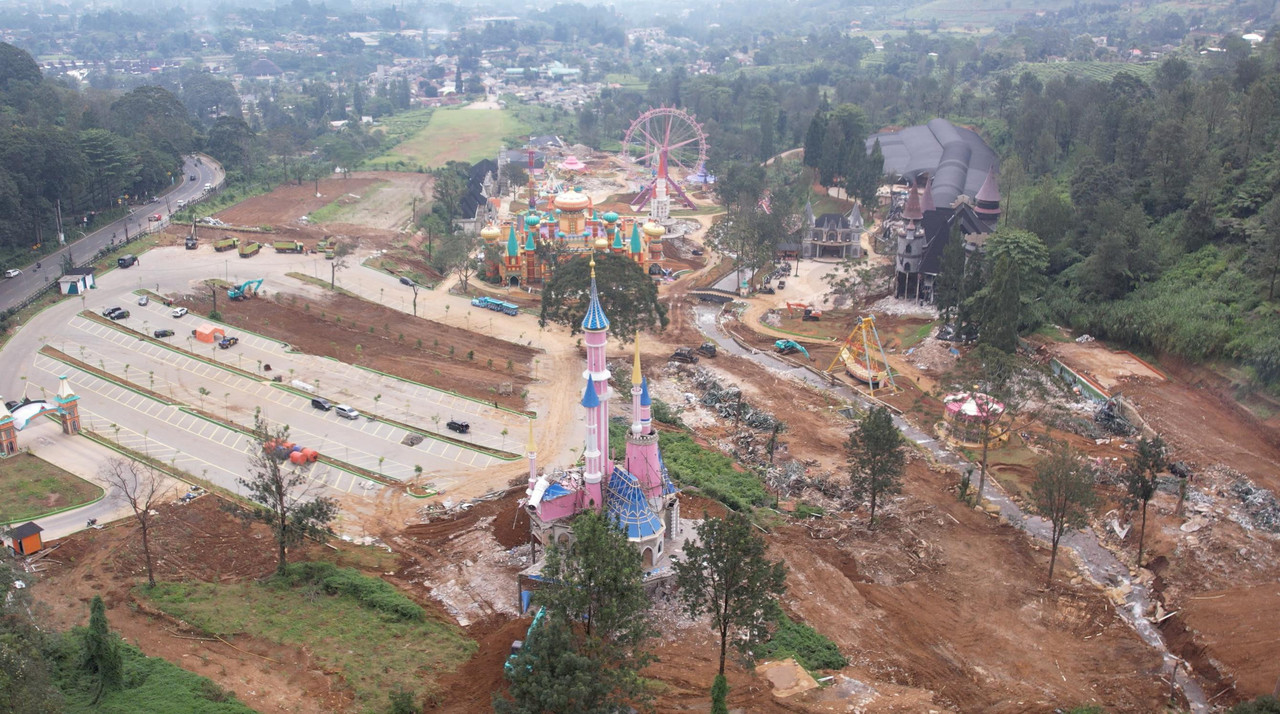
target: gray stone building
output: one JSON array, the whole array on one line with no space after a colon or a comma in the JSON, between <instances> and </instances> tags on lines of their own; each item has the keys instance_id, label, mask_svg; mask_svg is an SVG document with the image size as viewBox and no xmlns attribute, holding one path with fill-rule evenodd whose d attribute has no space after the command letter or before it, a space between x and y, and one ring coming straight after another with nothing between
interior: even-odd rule
<instances>
[{"instance_id":1,"label":"gray stone building","mask_svg":"<svg viewBox=\"0 0 1280 714\"><path fill-rule=\"evenodd\" d=\"M865 229L858 206L854 205L848 214L825 213L818 216L814 215L811 203L807 203L801 225L790 241L779 244L778 252L783 258L797 257L811 259L854 259L862 256L861 237Z\"/></svg>"}]
</instances>

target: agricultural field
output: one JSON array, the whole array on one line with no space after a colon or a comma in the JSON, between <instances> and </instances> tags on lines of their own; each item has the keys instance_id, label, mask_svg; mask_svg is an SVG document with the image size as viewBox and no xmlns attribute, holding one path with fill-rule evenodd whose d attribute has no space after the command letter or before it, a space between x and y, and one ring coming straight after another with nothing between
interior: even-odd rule
<instances>
[{"instance_id":1,"label":"agricultural field","mask_svg":"<svg viewBox=\"0 0 1280 714\"><path fill-rule=\"evenodd\" d=\"M408 170L437 168L452 160L474 162L491 157L496 153L504 137L525 132L527 128L512 112L505 110L484 110L450 109L433 112L428 123L380 156L366 162L369 167Z\"/></svg>"},{"instance_id":2,"label":"agricultural field","mask_svg":"<svg viewBox=\"0 0 1280 714\"><path fill-rule=\"evenodd\" d=\"M937 20L943 23L956 24L990 26L1015 20L1023 16L1042 11L1056 11L1073 5L1069 0L1043 0L1016 2L1005 0L934 0L917 5L903 14L906 19L921 21L930 21Z\"/></svg>"},{"instance_id":3,"label":"agricultural field","mask_svg":"<svg viewBox=\"0 0 1280 714\"><path fill-rule=\"evenodd\" d=\"M1158 64L1154 62L1141 63L1069 61L1070 62L1039 63L1021 62L1008 70L1010 76L1016 78L1028 71L1042 81L1070 76L1075 78L1102 81L1109 81L1122 72L1131 74L1148 83L1153 79Z\"/></svg>"},{"instance_id":4,"label":"agricultural field","mask_svg":"<svg viewBox=\"0 0 1280 714\"><path fill-rule=\"evenodd\" d=\"M0 523L29 520L43 514L85 504L103 496L103 489L33 455L21 454L4 461L4 468L0 470Z\"/></svg>"}]
</instances>

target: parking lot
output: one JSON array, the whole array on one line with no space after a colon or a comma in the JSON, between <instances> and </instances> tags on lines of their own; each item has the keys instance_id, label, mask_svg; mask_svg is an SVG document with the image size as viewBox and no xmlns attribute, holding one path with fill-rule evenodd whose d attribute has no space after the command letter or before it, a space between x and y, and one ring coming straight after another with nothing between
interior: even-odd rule
<instances>
[{"instance_id":1,"label":"parking lot","mask_svg":"<svg viewBox=\"0 0 1280 714\"><path fill-rule=\"evenodd\" d=\"M439 488L450 489L465 482L468 473L504 462L495 456L427 436L415 445L408 429L365 416L352 420L312 408L310 395L304 396L266 378L249 377L230 366L254 372L260 359L287 358L298 365L316 357L286 354L280 344L254 335L238 333L240 344L227 350L192 340L191 348L198 358L184 353L191 329L202 322L195 315L174 320L166 307L155 304L131 307L132 317L110 326L77 314L49 344L71 357L177 403L172 404L127 388L45 355L36 356L34 383L53 384L64 373L81 398L85 426L107 438L166 461L174 459L174 465L235 491L235 478L243 474L252 445L247 435L194 413L193 406L246 428L251 427L257 409L270 422L290 425L290 439L335 459L393 479L408 480L421 473ZM388 394L422 394L420 398L455 399L477 408L479 404L434 390L321 359L328 371L321 381L321 391L341 400L340 380L375 377ZM376 483L324 464L309 464L306 472L309 478L339 493L367 492L379 487ZM141 338L129 328L153 332L160 325L175 330L174 349ZM383 412L389 411L392 403L379 400ZM226 450L243 456L228 460ZM329 393L324 382L331 380L335 389Z\"/></svg>"}]
</instances>

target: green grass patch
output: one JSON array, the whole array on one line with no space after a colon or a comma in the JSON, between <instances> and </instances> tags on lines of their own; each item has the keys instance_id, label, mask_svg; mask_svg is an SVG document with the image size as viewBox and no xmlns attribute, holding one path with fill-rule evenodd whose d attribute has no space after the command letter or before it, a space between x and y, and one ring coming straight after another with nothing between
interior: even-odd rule
<instances>
[{"instance_id":1,"label":"green grass patch","mask_svg":"<svg viewBox=\"0 0 1280 714\"><path fill-rule=\"evenodd\" d=\"M919 343L929 336L935 327L935 322L928 322L918 327L902 337L901 346L902 349L908 349Z\"/></svg>"},{"instance_id":2,"label":"green grass patch","mask_svg":"<svg viewBox=\"0 0 1280 714\"><path fill-rule=\"evenodd\" d=\"M751 471L739 470L733 460L719 452L702 447L687 432L663 432L658 439L662 455L672 480L680 487L693 488L735 510L748 512L752 507L771 504L774 500L759 477ZM627 428L626 424L610 424L610 438L617 445L624 441Z\"/></svg>"},{"instance_id":3,"label":"green grass patch","mask_svg":"<svg viewBox=\"0 0 1280 714\"><path fill-rule=\"evenodd\" d=\"M335 200L307 215L308 222L315 224L338 221L342 216L348 212L348 208L370 197L379 190L389 185L388 181L379 181L369 186L358 200L349 195L344 194Z\"/></svg>"},{"instance_id":4,"label":"green grass patch","mask_svg":"<svg viewBox=\"0 0 1280 714\"><path fill-rule=\"evenodd\" d=\"M365 167L395 170L413 170L439 167L451 160L464 161L472 163L495 156L505 136L526 133L529 128L510 110L482 110L450 109L433 112L427 124L380 156L365 162Z\"/></svg>"},{"instance_id":5,"label":"green grass patch","mask_svg":"<svg viewBox=\"0 0 1280 714\"><path fill-rule=\"evenodd\" d=\"M1129 73L1148 83L1153 80L1157 66L1156 62L1137 63L1123 62L1080 61L1046 63L1038 62L1021 62L1007 70L1007 74L1015 80L1025 72L1030 72L1043 83L1056 78L1073 77L1077 79L1110 82L1119 73Z\"/></svg>"},{"instance_id":6,"label":"green grass patch","mask_svg":"<svg viewBox=\"0 0 1280 714\"><path fill-rule=\"evenodd\" d=\"M96 500L103 495L103 489L31 454L18 454L5 459L0 474L0 523L25 522L44 514L77 506Z\"/></svg>"},{"instance_id":7,"label":"green grass patch","mask_svg":"<svg viewBox=\"0 0 1280 714\"><path fill-rule=\"evenodd\" d=\"M261 583L218 584L208 583L160 583L155 589L135 591L164 611L210 633L222 636L246 634L288 646L308 648L326 669L339 672L354 691L359 705L368 708L382 705L388 692L400 687L413 691L431 690L433 676L453 670L471 656L477 647L455 627L423 617L406 619L417 606L382 581L326 564L291 565L290 576Z\"/></svg>"},{"instance_id":8,"label":"green grass patch","mask_svg":"<svg viewBox=\"0 0 1280 714\"><path fill-rule=\"evenodd\" d=\"M93 704L97 683L78 666L83 647L84 630L79 628L71 633L60 637L52 658L55 662L54 681L65 698L63 711L69 714L154 714L254 714L254 710L239 702L232 693L225 690L209 679L187 671L161 658L144 656L138 648L123 642L119 643L123 667L123 689L105 692L101 700Z\"/></svg>"},{"instance_id":9,"label":"green grass patch","mask_svg":"<svg viewBox=\"0 0 1280 714\"><path fill-rule=\"evenodd\" d=\"M792 620L784 612L777 623L777 627L769 641L762 646L758 659L776 660L791 657L807 670L840 670L848 664L847 660L831 640L806 624Z\"/></svg>"},{"instance_id":10,"label":"green grass patch","mask_svg":"<svg viewBox=\"0 0 1280 714\"><path fill-rule=\"evenodd\" d=\"M648 87L648 83L644 82L641 78L633 74L625 73L608 73L605 77L605 83L610 84L617 84L623 89L628 89L640 91L645 91Z\"/></svg>"}]
</instances>

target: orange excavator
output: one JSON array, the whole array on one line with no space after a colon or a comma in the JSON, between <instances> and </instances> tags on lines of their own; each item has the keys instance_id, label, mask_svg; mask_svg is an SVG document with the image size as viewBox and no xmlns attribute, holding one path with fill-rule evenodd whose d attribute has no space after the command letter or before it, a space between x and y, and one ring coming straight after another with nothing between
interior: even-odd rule
<instances>
[{"instance_id":1,"label":"orange excavator","mask_svg":"<svg viewBox=\"0 0 1280 714\"><path fill-rule=\"evenodd\" d=\"M809 305L804 303L797 303L787 302L786 305L789 317L795 317L794 310L802 310L802 321L820 321L822 314L821 310L816 309Z\"/></svg>"}]
</instances>

